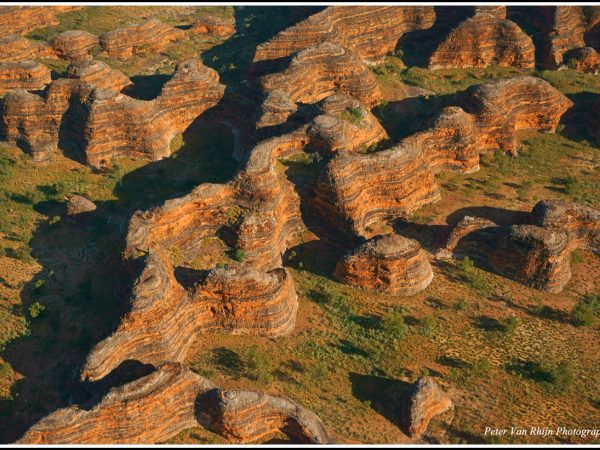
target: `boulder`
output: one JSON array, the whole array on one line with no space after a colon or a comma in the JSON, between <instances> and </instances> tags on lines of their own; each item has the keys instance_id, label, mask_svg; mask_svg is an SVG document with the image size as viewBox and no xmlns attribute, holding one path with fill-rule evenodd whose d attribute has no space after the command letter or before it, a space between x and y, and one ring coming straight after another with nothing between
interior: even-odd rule
<instances>
[{"instance_id":1,"label":"boulder","mask_svg":"<svg viewBox=\"0 0 600 450\"><path fill-rule=\"evenodd\" d=\"M403 419L405 431L409 436L414 438L419 437L425 432L432 418L445 412L452 407L452 402L450 398L435 382L431 377L421 377L410 387L405 395L402 407Z\"/></svg>"}]
</instances>

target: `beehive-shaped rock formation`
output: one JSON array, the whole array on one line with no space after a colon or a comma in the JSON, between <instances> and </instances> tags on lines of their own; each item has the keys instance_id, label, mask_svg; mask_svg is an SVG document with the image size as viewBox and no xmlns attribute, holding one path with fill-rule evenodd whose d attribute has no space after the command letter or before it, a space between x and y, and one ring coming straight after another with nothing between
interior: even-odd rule
<instances>
[{"instance_id":1,"label":"beehive-shaped rock formation","mask_svg":"<svg viewBox=\"0 0 600 450\"><path fill-rule=\"evenodd\" d=\"M174 136L182 132L203 112L217 103L223 95L224 86L220 84L217 72L194 60L180 64L171 80L166 83L156 99L149 101L138 100L119 93L112 89L123 85L126 80L100 63L86 63L74 70L73 74L104 83L112 83L111 88L101 89L81 79L61 79L54 81L43 95L36 95L21 91L10 92L5 98L0 116L0 129L3 133L3 138L18 145L31 153L35 159L42 159L48 155L50 149L55 149L66 139L76 144L83 160L94 167L102 167L110 164L111 158L123 156L145 157L154 160L170 155L169 143ZM97 77L96 69L103 70L107 77Z\"/></svg>"},{"instance_id":2,"label":"beehive-shaped rock formation","mask_svg":"<svg viewBox=\"0 0 600 450\"><path fill-rule=\"evenodd\" d=\"M308 129L308 133L310 137L312 146L327 154L335 152L341 149L352 151L362 151L389 137L380 123L368 109L352 96L345 94L335 94L326 98L320 106L323 114L319 115L313 120Z\"/></svg>"},{"instance_id":3,"label":"beehive-shaped rock formation","mask_svg":"<svg viewBox=\"0 0 600 450\"><path fill-rule=\"evenodd\" d=\"M74 61L87 60L92 58L91 52L93 48L99 44L99 37L96 35L85 31L77 30L69 30L61 33L52 40L52 46L57 56L65 60Z\"/></svg>"},{"instance_id":4,"label":"beehive-shaped rock formation","mask_svg":"<svg viewBox=\"0 0 600 450\"><path fill-rule=\"evenodd\" d=\"M294 443L307 444L330 444L334 443L323 424L316 414L293 401L282 397L275 397L258 392L215 389L208 392L200 397L198 401L199 409L199 421L209 429L229 439L239 442L250 442L263 439L275 431L280 431L290 437Z\"/></svg>"},{"instance_id":5,"label":"beehive-shaped rock formation","mask_svg":"<svg viewBox=\"0 0 600 450\"><path fill-rule=\"evenodd\" d=\"M49 69L42 64L29 60L0 63L0 93L4 93L12 89L35 90L42 90L47 84L51 82L51 73Z\"/></svg>"},{"instance_id":6,"label":"beehive-shaped rock formation","mask_svg":"<svg viewBox=\"0 0 600 450\"><path fill-rule=\"evenodd\" d=\"M431 377L423 377L418 379L405 395L403 406L403 417L405 432L410 436L415 438L421 436L426 430L432 418L447 411L452 405L452 402L448 395L439 387Z\"/></svg>"},{"instance_id":7,"label":"beehive-shaped rock formation","mask_svg":"<svg viewBox=\"0 0 600 450\"><path fill-rule=\"evenodd\" d=\"M518 25L511 21L486 12L480 12L460 23L438 47L430 57L428 65L429 69L479 67L487 67L492 65L511 66L522 68L533 68L535 63L535 50L533 42L530 37L521 30Z\"/></svg>"},{"instance_id":8,"label":"beehive-shaped rock formation","mask_svg":"<svg viewBox=\"0 0 600 450\"><path fill-rule=\"evenodd\" d=\"M28 39L18 35L13 34L11 35L0 35L0 62L11 62L36 59L41 58L51 58L55 56L54 52L50 45L44 42L39 42Z\"/></svg>"},{"instance_id":9,"label":"beehive-shaped rock formation","mask_svg":"<svg viewBox=\"0 0 600 450\"><path fill-rule=\"evenodd\" d=\"M133 84L122 72L112 68L105 63L100 61L85 60L71 63L67 69L67 77L89 83L98 89L109 88L117 92L121 92L124 88Z\"/></svg>"},{"instance_id":10,"label":"beehive-shaped rock formation","mask_svg":"<svg viewBox=\"0 0 600 450\"><path fill-rule=\"evenodd\" d=\"M516 152L516 130L526 128L554 131L562 114L572 105L572 101L544 81L533 77L516 77L473 87L465 92L459 100L464 110L459 107L446 107L433 122L431 128L408 137L389 149L370 154L339 152L330 160L319 180L316 189L315 205L323 221L335 224L335 229L349 236L366 236L366 228L375 222L401 215L406 215L425 205L439 200L441 196L433 174L442 170L451 170L467 173L479 169L479 154L495 150Z\"/></svg>"},{"instance_id":11,"label":"beehive-shaped rock formation","mask_svg":"<svg viewBox=\"0 0 600 450\"><path fill-rule=\"evenodd\" d=\"M127 59L134 55L144 55L150 52L159 52L163 50L172 42L183 39L187 39L187 34L182 30L170 26L163 23L157 19L152 19L140 24L136 24L108 32L100 36L100 44L102 48L109 56L120 59Z\"/></svg>"},{"instance_id":12,"label":"beehive-shaped rock formation","mask_svg":"<svg viewBox=\"0 0 600 450\"><path fill-rule=\"evenodd\" d=\"M58 24L59 22L57 15L62 13L81 8L81 6L0 6L0 35L15 34L24 34L36 29Z\"/></svg>"},{"instance_id":13,"label":"beehive-shaped rock formation","mask_svg":"<svg viewBox=\"0 0 600 450\"><path fill-rule=\"evenodd\" d=\"M321 420L312 412L292 400L251 391L230 391L218 389L211 381L195 374L182 364L166 363L148 375L119 387L113 388L96 404L90 408L75 405L55 411L30 428L17 443L22 445L33 444L51 445L66 444L151 444L164 442L185 429L202 426L229 439L240 441L255 441L281 431L302 443L320 444L333 442Z\"/></svg>"},{"instance_id":14,"label":"beehive-shaped rock formation","mask_svg":"<svg viewBox=\"0 0 600 450\"><path fill-rule=\"evenodd\" d=\"M258 46L255 53L254 62L282 59L309 47L318 45L326 41L354 50L364 60L370 62L378 62L387 54L393 51L402 35L409 32L431 27L435 20L435 12L432 6L330 6L280 33L267 42Z\"/></svg>"},{"instance_id":15,"label":"beehive-shaped rock formation","mask_svg":"<svg viewBox=\"0 0 600 450\"><path fill-rule=\"evenodd\" d=\"M341 282L363 288L381 291L392 295L409 296L425 289L431 282L433 278L433 272L430 264L424 252L416 240L410 239L395 234L375 236L350 254L343 257L336 266L335 275Z\"/></svg>"},{"instance_id":16,"label":"beehive-shaped rock formation","mask_svg":"<svg viewBox=\"0 0 600 450\"><path fill-rule=\"evenodd\" d=\"M294 112L289 110L290 105L298 103L314 103L334 93L345 93L351 95L367 106L372 106L382 98L377 81L374 75L356 54L344 48L329 42L325 42L317 46L306 49L295 55L287 69L282 72L264 76L261 81L267 102L263 108L263 114L257 126L261 127L281 123ZM277 92L276 97L270 96L270 92Z\"/></svg>"},{"instance_id":17,"label":"beehive-shaped rock formation","mask_svg":"<svg viewBox=\"0 0 600 450\"><path fill-rule=\"evenodd\" d=\"M192 26L189 31L190 33L203 35L206 34L224 38L228 38L236 33L235 25L235 20L233 17L229 18L224 18L216 16L207 15L197 20Z\"/></svg>"},{"instance_id":18,"label":"beehive-shaped rock formation","mask_svg":"<svg viewBox=\"0 0 600 450\"><path fill-rule=\"evenodd\" d=\"M476 116L480 135L479 144L482 151L500 149L506 152L515 153L517 148L516 131L520 129L537 129L545 131L554 132L562 115L572 106L573 102L545 81L535 77L525 76L519 76L510 78L498 80L483 84L473 86L465 91L459 103L464 110Z\"/></svg>"},{"instance_id":19,"label":"beehive-shaped rock formation","mask_svg":"<svg viewBox=\"0 0 600 450\"><path fill-rule=\"evenodd\" d=\"M215 268L189 292L177 282L172 265L164 255L150 253L145 262L145 268L136 282L132 299L132 309L124 318L115 333L97 345L88 356L82 374L82 379L99 380L123 362L131 359L155 366L168 361L182 361L197 334L216 331L277 336L288 334L294 327L297 308L297 300L292 279L284 268L261 274L248 266L223 269Z\"/></svg>"}]
</instances>

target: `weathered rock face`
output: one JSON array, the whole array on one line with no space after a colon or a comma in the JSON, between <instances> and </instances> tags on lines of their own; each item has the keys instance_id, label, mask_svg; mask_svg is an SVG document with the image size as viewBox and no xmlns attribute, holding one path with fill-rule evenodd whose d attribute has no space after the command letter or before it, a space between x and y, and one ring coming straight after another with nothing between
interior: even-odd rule
<instances>
[{"instance_id":1,"label":"weathered rock face","mask_svg":"<svg viewBox=\"0 0 600 450\"><path fill-rule=\"evenodd\" d=\"M143 272L136 282L132 302L132 310L126 315L115 333L97 345L88 356L81 377L92 381L100 379L124 361L132 359L155 366L168 361L182 361L197 334L215 331L276 336L289 335L296 323L297 299L292 279L286 270L280 269L261 274L247 265L225 269L214 269L190 291L186 291L176 280L173 268L167 258L158 254L150 253Z\"/></svg>"},{"instance_id":2,"label":"weathered rock face","mask_svg":"<svg viewBox=\"0 0 600 450\"><path fill-rule=\"evenodd\" d=\"M514 225L507 228L500 227L492 230L491 236L494 247L488 261L497 272L536 289L551 292L560 292L570 279L570 256L571 250L567 235L562 232L557 232L531 225Z\"/></svg>"},{"instance_id":3,"label":"weathered rock face","mask_svg":"<svg viewBox=\"0 0 600 450\"><path fill-rule=\"evenodd\" d=\"M353 52L332 43L325 42L317 46L306 49L295 55L287 69L283 72L264 76L261 80L267 103L263 108L263 114L257 126L261 127L281 123L293 113L291 104L303 103L314 103L335 93L345 93L351 95L367 106L372 106L382 98L377 81L374 75L368 68ZM273 96L270 92L277 92Z\"/></svg>"},{"instance_id":4,"label":"weathered rock face","mask_svg":"<svg viewBox=\"0 0 600 450\"><path fill-rule=\"evenodd\" d=\"M429 69L476 67L487 67L491 65L512 66L523 68L533 68L535 63L535 49L532 40L513 21L485 12L481 12L465 20L456 27L439 46L431 56L428 65Z\"/></svg>"},{"instance_id":5,"label":"weathered rock face","mask_svg":"<svg viewBox=\"0 0 600 450\"><path fill-rule=\"evenodd\" d=\"M227 38L235 34L236 31L234 18L223 18L215 16L206 16L201 18L193 24L189 31L190 33L197 34L206 34L220 37Z\"/></svg>"},{"instance_id":6,"label":"weathered rock face","mask_svg":"<svg viewBox=\"0 0 600 450\"><path fill-rule=\"evenodd\" d=\"M151 52L161 52L169 43L183 39L187 39L187 34L182 30L171 27L163 23L157 19L151 19L141 24L132 25L105 33L100 38L100 44L105 52L110 56L121 59L127 59L134 55L142 55Z\"/></svg>"},{"instance_id":7,"label":"weathered rock face","mask_svg":"<svg viewBox=\"0 0 600 450\"><path fill-rule=\"evenodd\" d=\"M436 256L440 258L449 258L453 252L473 257L483 267L536 289L549 292L560 292L570 279L570 253L577 248L584 248L596 252L600 252L600 212L592 208L561 200L550 200L537 203L532 210L528 224L500 226L489 220L482 218L466 216L452 229L445 245L441 248Z\"/></svg>"},{"instance_id":8,"label":"weathered rock face","mask_svg":"<svg viewBox=\"0 0 600 450\"><path fill-rule=\"evenodd\" d=\"M408 32L431 27L435 20L435 12L432 6L330 6L280 33L267 42L258 46L254 58L254 62L284 58L311 46L316 46L326 41L354 50L364 60L370 62L378 62L387 54L393 51L402 35Z\"/></svg>"},{"instance_id":9,"label":"weathered rock face","mask_svg":"<svg viewBox=\"0 0 600 450\"><path fill-rule=\"evenodd\" d=\"M590 32L600 21L600 7L596 6L556 6L554 7L546 7L542 12L540 19L542 22L541 27L544 31L544 39L540 46L541 53L543 58L541 62L545 66L551 68L555 68L563 63L563 57L566 52L573 49L586 46L586 34Z\"/></svg>"},{"instance_id":10,"label":"weathered rock face","mask_svg":"<svg viewBox=\"0 0 600 450\"><path fill-rule=\"evenodd\" d=\"M163 441L184 430L198 425L194 412L197 395L215 387L210 381L195 374L183 365L171 363L163 365L153 373L127 384L113 389L97 404L90 409L74 406L58 410L43 419L28 430L18 443L25 444L131 444L153 443Z\"/></svg>"},{"instance_id":11,"label":"weathered rock face","mask_svg":"<svg viewBox=\"0 0 600 450\"><path fill-rule=\"evenodd\" d=\"M97 206L93 202L86 198L82 196L78 195L72 195L67 198L66 204L67 214L69 216L74 216L91 212L96 210Z\"/></svg>"},{"instance_id":12,"label":"weathered rock face","mask_svg":"<svg viewBox=\"0 0 600 450\"><path fill-rule=\"evenodd\" d=\"M403 407L404 426L407 434L412 437L419 437L425 432L432 418L446 411L452 406L452 402L448 395L429 377L422 377L410 388L406 395Z\"/></svg>"},{"instance_id":13,"label":"weathered rock face","mask_svg":"<svg viewBox=\"0 0 600 450\"><path fill-rule=\"evenodd\" d=\"M207 109L215 105L223 95L224 86L219 83L217 73L194 60L179 65L173 78L163 86L161 93L156 99L149 101L137 100L114 91L127 81L104 65L93 62L74 66L70 74L84 79L60 79L50 84L47 92L40 96L21 91L10 92L4 99L3 110L0 116L0 126L5 138L32 153L34 158L41 159L48 154L48 148L57 148L65 139L75 143L85 162L98 168L110 164L111 158L125 155L149 158L155 160L170 155L169 144L172 138L186 129L192 121ZM98 89L86 80L110 84L112 88Z\"/></svg>"},{"instance_id":14,"label":"weathered rock face","mask_svg":"<svg viewBox=\"0 0 600 450\"><path fill-rule=\"evenodd\" d=\"M548 229L560 231L567 233L572 248L583 248L596 252L600 252L600 211L587 206L579 205L575 203L561 200L545 200L537 203L532 210L532 217L535 224Z\"/></svg>"},{"instance_id":15,"label":"weathered rock face","mask_svg":"<svg viewBox=\"0 0 600 450\"><path fill-rule=\"evenodd\" d=\"M29 60L0 63L0 94L13 89L34 90L42 90L47 84L51 82L51 73L49 69L42 64Z\"/></svg>"},{"instance_id":16,"label":"weathered rock face","mask_svg":"<svg viewBox=\"0 0 600 450\"><path fill-rule=\"evenodd\" d=\"M15 34L24 34L36 29L58 24L59 22L56 16L61 13L82 8L79 6L2 6L0 9L0 35Z\"/></svg>"},{"instance_id":17,"label":"weathered rock face","mask_svg":"<svg viewBox=\"0 0 600 450\"><path fill-rule=\"evenodd\" d=\"M452 228L444 246L437 251L436 258L443 259L447 259L452 257L452 253L455 249L462 238L478 230L489 228L493 228L498 226L495 222L481 217L465 216Z\"/></svg>"},{"instance_id":18,"label":"weathered rock face","mask_svg":"<svg viewBox=\"0 0 600 450\"><path fill-rule=\"evenodd\" d=\"M515 154L517 145L516 138L516 130L528 128L554 132L563 113L572 106L573 102L546 82L538 78L526 76L519 76L474 86L465 91L460 101L460 106L467 112L476 116L480 136L479 143L482 152L498 149Z\"/></svg>"},{"instance_id":19,"label":"weathered rock face","mask_svg":"<svg viewBox=\"0 0 600 450\"><path fill-rule=\"evenodd\" d=\"M92 58L91 52L93 48L99 44L99 37L96 35L85 31L77 30L70 30L61 33L52 40L52 47L59 58L71 61L75 61L88 60Z\"/></svg>"},{"instance_id":20,"label":"weathered rock face","mask_svg":"<svg viewBox=\"0 0 600 450\"><path fill-rule=\"evenodd\" d=\"M352 151L360 151L365 150L383 140L388 138L387 133L373 114L356 99L346 94L335 94L326 98L321 105L322 114L316 117L309 126L308 131L312 146L326 154L335 152L341 149Z\"/></svg>"},{"instance_id":21,"label":"weathered rock face","mask_svg":"<svg viewBox=\"0 0 600 450\"><path fill-rule=\"evenodd\" d=\"M54 50L46 43L33 41L18 35L0 35L0 62L10 62L26 60L31 60L39 58L49 58L54 57Z\"/></svg>"},{"instance_id":22,"label":"weathered rock face","mask_svg":"<svg viewBox=\"0 0 600 450\"><path fill-rule=\"evenodd\" d=\"M110 88L119 93L124 88L133 84L123 73L115 69L100 61L85 60L72 63L67 69L67 77L80 80L91 84L98 89Z\"/></svg>"},{"instance_id":23,"label":"weathered rock face","mask_svg":"<svg viewBox=\"0 0 600 450\"><path fill-rule=\"evenodd\" d=\"M412 295L425 289L431 282L433 278L433 272L430 264L424 252L416 240L406 238L395 234L376 236L339 261L336 267L335 275L341 282L363 288L381 291L392 295L407 296Z\"/></svg>"},{"instance_id":24,"label":"weathered rock face","mask_svg":"<svg viewBox=\"0 0 600 450\"><path fill-rule=\"evenodd\" d=\"M249 391L227 391L220 389L214 389L201 396L198 401L199 409L199 421L207 428L230 439L240 442L246 442L255 441L271 434L275 431L282 431L296 442L304 444L329 444L334 443L324 425L315 413L307 409L295 402L286 398L270 396L262 393Z\"/></svg>"},{"instance_id":25,"label":"weathered rock face","mask_svg":"<svg viewBox=\"0 0 600 450\"><path fill-rule=\"evenodd\" d=\"M323 221L332 223L337 230L349 236L367 236L366 230L369 225L377 221L408 214L425 205L439 200L439 190L433 175L442 170L451 170L468 173L479 169L479 154L495 150L516 151L516 129L533 128L554 131L562 114L572 105L571 101L544 81L530 77L515 77L474 87L466 91L459 100L465 109L447 106L433 122L430 129L409 136L393 147L376 153L366 154L339 152L331 159L317 183L314 203Z\"/></svg>"},{"instance_id":26,"label":"weathered rock face","mask_svg":"<svg viewBox=\"0 0 600 450\"><path fill-rule=\"evenodd\" d=\"M564 60L567 62L569 67L587 73L595 73L600 65L600 54L594 49L590 47L582 47L571 50L564 54Z\"/></svg>"},{"instance_id":27,"label":"weathered rock face","mask_svg":"<svg viewBox=\"0 0 600 450\"><path fill-rule=\"evenodd\" d=\"M333 442L321 420L311 411L291 400L251 391L226 391L219 389L209 380L197 375L180 363L166 363L150 374L122 386L111 389L100 402L89 409L81 406L72 406L58 410L31 427L17 443L22 444L149 444L163 442L188 428L203 426L226 437L246 442L260 439L276 432L281 431L303 443L323 444Z\"/></svg>"}]
</instances>

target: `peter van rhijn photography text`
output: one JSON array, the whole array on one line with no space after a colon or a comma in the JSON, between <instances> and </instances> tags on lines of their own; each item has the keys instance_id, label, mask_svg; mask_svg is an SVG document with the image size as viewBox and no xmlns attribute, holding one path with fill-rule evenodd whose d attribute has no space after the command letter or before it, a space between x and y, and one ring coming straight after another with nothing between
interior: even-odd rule
<instances>
[{"instance_id":1,"label":"peter van rhijn photography text","mask_svg":"<svg viewBox=\"0 0 600 450\"><path fill-rule=\"evenodd\" d=\"M4 2L0 7L0 445L9 447L162 445L168 447L381 446L600 446L600 3L544 2L390 2L386 3L286 2Z\"/></svg>"}]
</instances>

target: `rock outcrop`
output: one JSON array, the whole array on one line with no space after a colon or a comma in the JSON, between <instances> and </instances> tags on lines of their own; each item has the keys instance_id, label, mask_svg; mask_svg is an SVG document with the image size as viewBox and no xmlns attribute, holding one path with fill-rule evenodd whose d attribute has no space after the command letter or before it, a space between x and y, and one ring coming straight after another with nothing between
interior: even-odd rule
<instances>
[{"instance_id":1,"label":"rock outcrop","mask_svg":"<svg viewBox=\"0 0 600 450\"><path fill-rule=\"evenodd\" d=\"M330 6L280 33L267 42L257 47L254 58L255 63L272 60L280 60L309 47L316 46L327 41L352 50L358 54L360 58L368 62L379 62L387 54L394 51L399 40L405 33L431 27L435 20L434 8L430 6Z\"/></svg>"},{"instance_id":2,"label":"rock outcrop","mask_svg":"<svg viewBox=\"0 0 600 450\"><path fill-rule=\"evenodd\" d=\"M320 108L323 113L314 118L309 126L308 131L311 146L326 154L330 154L342 149L349 151L365 151L380 142L388 138L387 133L372 113L356 99L346 94L335 94L328 97L321 103Z\"/></svg>"},{"instance_id":3,"label":"rock outcrop","mask_svg":"<svg viewBox=\"0 0 600 450\"><path fill-rule=\"evenodd\" d=\"M302 443L323 444L333 442L321 420L311 411L291 400L251 391L230 391L219 389L209 380L194 373L185 366L178 363L166 363L148 375L129 383L112 389L96 404L90 407L75 405L55 411L30 428L17 443L22 445L31 444L51 445L64 444L151 444L164 442L185 429L202 426L227 438L245 442L255 441L280 431Z\"/></svg>"},{"instance_id":4,"label":"rock outcrop","mask_svg":"<svg viewBox=\"0 0 600 450\"><path fill-rule=\"evenodd\" d=\"M290 182L279 177L275 170L276 159L287 154L300 152L309 139L304 132L298 132L259 143L250 153L241 172L228 184L202 184L185 196L167 201L162 207L134 214L129 226L125 254L133 259L147 253L142 263L144 269L136 284L131 301L132 310L123 320L114 334L96 346L89 356L81 375L83 379L99 380L128 358L155 365L165 361L182 361L196 333L219 331L279 336L291 333L295 323L297 300L292 280L288 272L282 268L282 257L289 239L297 232L303 230L298 195ZM176 270L185 271L185 263L202 251L201 241L226 234L229 247L243 252L245 262L232 264L227 268L214 267L205 274L193 272L185 287L179 282L167 253L176 248L182 255Z\"/></svg>"},{"instance_id":5,"label":"rock outcrop","mask_svg":"<svg viewBox=\"0 0 600 450\"><path fill-rule=\"evenodd\" d=\"M479 142L482 152L498 149L515 154L517 148L516 131L520 129L538 129L544 131L554 132L562 115L573 106L573 102L542 79L528 76L518 76L473 86L465 91L459 101L460 106L467 112L476 116L480 137Z\"/></svg>"},{"instance_id":6,"label":"rock outcrop","mask_svg":"<svg viewBox=\"0 0 600 450\"><path fill-rule=\"evenodd\" d=\"M421 377L409 389L405 396L402 409L405 432L411 437L415 438L421 436L426 430L432 418L443 413L453 406L450 398L435 382L431 377Z\"/></svg>"},{"instance_id":7,"label":"rock outcrop","mask_svg":"<svg viewBox=\"0 0 600 450\"><path fill-rule=\"evenodd\" d=\"M314 203L323 221L333 224L336 231L351 236L369 237L366 228L375 222L408 214L425 205L439 200L440 194L433 174L442 170L451 170L466 173L479 169L479 154L496 150L516 153L516 130L526 128L554 131L562 114L574 103L543 80L531 77L515 77L472 87L457 99L464 109L455 106L445 108L428 129L410 136L391 148L368 154L338 152L332 157L318 181Z\"/></svg>"},{"instance_id":8,"label":"rock outcrop","mask_svg":"<svg viewBox=\"0 0 600 450\"><path fill-rule=\"evenodd\" d=\"M533 68L535 64L535 50L533 42L530 37L521 30L518 25L509 20L487 12L480 12L460 23L438 47L430 57L428 65L429 69L479 67L487 67L492 65L507 66L512 66L520 68Z\"/></svg>"},{"instance_id":9,"label":"rock outcrop","mask_svg":"<svg viewBox=\"0 0 600 450\"><path fill-rule=\"evenodd\" d=\"M280 431L290 437L294 443L307 444L329 444L334 443L322 422L315 413L293 401L282 397L275 397L258 392L246 391L230 391L219 389L215 389L208 392L199 398L199 421L207 428L229 439L239 442L247 442L256 441L264 438L276 431Z\"/></svg>"},{"instance_id":10,"label":"rock outcrop","mask_svg":"<svg viewBox=\"0 0 600 450\"><path fill-rule=\"evenodd\" d=\"M143 23L132 25L105 33L100 38L100 44L107 55L120 59L127 59L135 55L145 55L151 52L159 52L165 49L170 43L178 40L187 39L187 34L182 30L170 26L163 23L157 19L150 19Z\"/></svg>"},{"instance_id":11,"label":"rock outcrop","mask_svg":"<svg viewBox=\"0 0 600 450\"><path fill-rule=\"evenodd\" d=\"M24 34L36 29L59 24L58 15L65 12L82 8L82 6L0 6L0 35L15 34Z\"/></svg>"},{"instance_id":12,"label":"rock outcrop","mask_svg":"<svg viewBox=\"0 0 600 450\"><path fill-rule=\"evenodd\" d=\"M294 56L286 70L280 73L267 75L261 78L261 82L265 95L266 101L263 107L262 115L257 126L262 127L283 123L294 111L298 103L314 103L335 93L345 93L353 96L366 106L371 107L381 99L381 95L377 81L374 75L356 54L344 48L329 42L325 42L314 47L309 48L300 52Z\"/></svg>"},{"instance_id":13,"label":"rock outcrop","mask_svg":"<svg viewBox=\"0 0 600 450\"><path fill-rule=\"evenodd\" d=\"M16 144L33 155L36 160L44 159L54 149L58 149L63 141L74 143L83 161L95 167L104 167L110 164L111 158L123 156L143 157L155 160L170 155L169 143L174 136L182 132L205 110L217 104L224 92L224 86L220 84L217 72L194 60L180 64L171 80L166 83L156 99L149 101L137 100L111 89L124 84L125 80L101 64L85 63L72 74L111 84L111 88L101 89L81 79L61 79L54 81L42 95L31 94L24 91L12 91L6 95L0 115L0 128L4 139ZM99 68L104 71L106 77L100 76L94 71Z\"/></svg>"},{"instance_id":14,"label":"rock outcrop","mask_svg":"<svg viewBox=\"0 0 600 450\"><path fill-rule=\"evenodd\" d=\"M79 61L92 59L92 49L99 45L99 37L96 35L85 31L77 30L69 30L61 33L52 40L52 47L57 56L63 59L71 61Z\"/></svg>"},{"instance_id":15,"label":"rock outcrop","mask_svg":"<svg viewBox=\"0 0 600 450\"><path fill-rule=\"evenodd\" d=\"M126 77L123 73L115 69L113 69L104 62L91 60L82 60L71 64L67 69L67 77L73 79L77 79L92 85L97 89L102 89L109 88L117 92L121 92L124 88L133 85L130 79Z\"/></svg>"},{"instance_id":16,"label":"rock outcrop","mask_svg":"<svg viewBox=\"0 0 600 450\"><path fill-rule=\"evenodd\" d=\"M537 203L533 208L531 213L534 223L538 226L553 230L565 232L569 238L571 247L574 248L582 248L596 252L600 252L600 211L593 208L562 200L545 200Z\"/></svg>"},{"instance_id":17,"label":"rock outcrop","mask_svg":"<svg viewBox=\"0 0 600 450\"><path fill-rule=\"evenodd\" d=\"M425 289L431 282L433 278L433 271L425 253L416 240L407 238L394 234L377 236L369 240L351 253L343 257L337 264L335 271L335 275L341 282L362 288L376 290L393 295L404 296L410 296Z\"/></svg>"},{"instance_id":18,"label":"rock outcrop","mask_svg":"<svg viewBox=\"0 0 600 450\"><path fill-rule=\"evenodd\" d=\"M189 31L190 33L203 35L206 34L223 38L227 38L230 37L236 33L235 20L233 17L229 18L224 18L216 16L208 15L197 20L191 27Z\"/></svg>"},{"instance_id":19,"label":"rock outcrop","mask_svg":"<svg viewBox=\"0 0 600 450\"><path fill-rule=\"evenodd\" d=\"M216 268L209 272L204 280L198 278L196 286L186 291L175 278L174 270L166 256L150 252L145 262L144 270L136 282L133 294L131 311L125 316L115 333L97 345L88 356L81 377L94 381L102 378L124 361L131 359L156 366L169 361L183 361L189 347L198 334L215 331L273 336L282 336L290 333L296 323L297 299L292 279L287 270L279 269L265 273L260 273L245 265L223 269Z\"/></svg>"},{"instance_id":20,"label":"rock outcrop","mask_svg":"<svg viewBox=\"0 0 600 450\"><path fill-rule=\"evenodd\" d=\"M92 212L97 210L97 206L90 200L80 195L70 195L66 200L66 208L68 216L76 216L87 213Z\"/></svg>"},{"instance_id":21,"label":"rock outcrop","mask_svg":"<svg viewBox=\"0 0 600 450\"><path fill-rule=\"evenodd\" d=\"M600 54L594 49L590 47L581 47L569 51L564 55L564 59L568 66L573 69L588 73L596 73L600 65Z\"/></svg>"},{"instance_id":22,"label":"rock outcrop","mask_svg":"<svg viewBox=\"0 0 600 450\"><path fill-rule=\"evenodd\" d=\"M548 292L560 292L568 282L571 275L570 268L571 252L579 247L596 252L600 252L600 212L592 208L561 200L539 201L533 208L527 223L500 226L485 218L466 216L452 228L446 243L438 252L437 258L447 258L453 255L470 256L482 267L536 289Z\"/></svg>"},{"instance_id":23,"label":"rock outcrop","mask_svg":"<svg viewBox=\"0 0 600 450\"><path fill-rule=\"evenodd\" d=\"M54 412L30 428L17 444L145 444L161 442L184 430L198 425L195 415L195 402L198 395L215 387L210 381L196 375L183 365L170 363L162 366L151 374L119 387L114 388L97 404L89 408L74 405Z\"/></svg>"},{"instance_id":24,"label":"rock outcrop","mask_svg":"<svg viewBox=\"0 0 600 450\"><path fill-rule=\"evenodd\" d=\"M4 93L12 89L35 90L41 90L51 82L51 73L49 69L42 64L29 60L14 62L8 62L0 63L0 93Z\"/></svg>"},{"instance_id":25,"label":"rock outcrop","mask_svg":"<svg viewBox=\"0 0 600 450\"><path fill-rule=\"evenodd\" d=\"M13 34L11 35L0 35L0 62L12 62L26 60L31 60L41 58L50 58L55 57L54 52L50 45L44 42L39 42L28 39L18 35Z\"/></svg>"}]
</instances>

